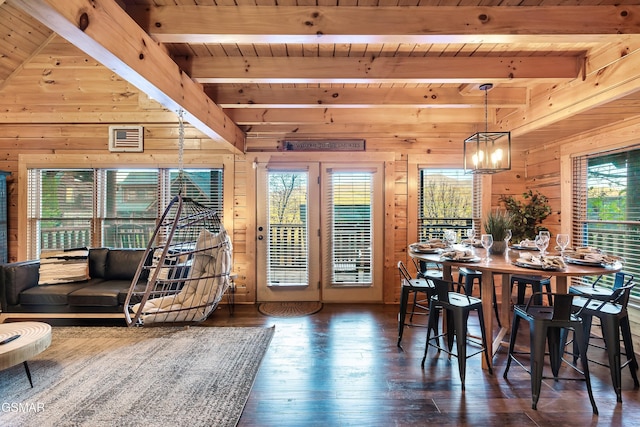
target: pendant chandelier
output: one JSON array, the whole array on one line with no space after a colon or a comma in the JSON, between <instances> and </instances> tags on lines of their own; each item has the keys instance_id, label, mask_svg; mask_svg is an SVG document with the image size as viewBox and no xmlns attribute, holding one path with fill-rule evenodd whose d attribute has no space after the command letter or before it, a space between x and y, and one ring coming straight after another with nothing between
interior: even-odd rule
<instances>
[{"instance_id":1,"label":"pendant chandelier","mask_svg":"<svg viewBox=\"0 0 640 427\"><path fill-rule=\"evenodd\" d=\"M480 89L485 91L485 131L476 133L464 140L464 168L466 173L485 174L492 174L511 169L511 143L510 132L488 132L488 91L494 86L488 83L480 85Z\"/></svg>"}]
</instances>

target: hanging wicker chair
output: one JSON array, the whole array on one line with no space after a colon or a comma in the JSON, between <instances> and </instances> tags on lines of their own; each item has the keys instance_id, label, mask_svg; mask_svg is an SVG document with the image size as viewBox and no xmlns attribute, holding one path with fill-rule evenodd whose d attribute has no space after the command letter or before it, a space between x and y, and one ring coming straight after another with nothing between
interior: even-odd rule
<instances>
[{"instance_id":1,"label":"hanging wicker chair","mask_svg":"<svg viewBox=\"0 0 640 427\"><path fill-rule=\"evenodd\" d=\"M172 322L191 323L202 322L214 311L230 284L230 274L232 266L232 243L215 210L208 208L189 198L177 194L166 208L147 246L146 251L133 279L125 303L125 317L128 325L142 325ZM158 240L167 243L155 245ZM139 279L149 276L146 282Z\"/></svg>"}]
</instances>

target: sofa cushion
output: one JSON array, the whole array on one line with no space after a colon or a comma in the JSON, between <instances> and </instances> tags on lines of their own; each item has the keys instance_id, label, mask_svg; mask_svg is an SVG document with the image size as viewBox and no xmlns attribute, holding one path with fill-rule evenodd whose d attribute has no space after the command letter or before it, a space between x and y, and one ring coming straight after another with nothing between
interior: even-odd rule
<instances>
[{"instance_id":1,"label":"sofa cushion","mask_svg":"<svg viewBox=\"0 0 640 427\"><path fill-rule=\"evenodd\" d=\"M79 249L59 250L50 250L42 251L40 258L39 278L38 285L49 285L85 281L89 279L88 249L84 248Z\"/></svg>"},{"instance_id":2,"label":"sofa cushion","mask_svg":"<svg viewBox=\"0 0 640 427\"><path fill-rule=\"evenodd\" d=\"M76 290L68 295L68 303L73 306L111 307L120 305L119 295L128 291L131 282L127 280L108 280Z\"/></svg>"},{"instance_id":3,"label":"sofa cushion","mask_svg":"<svg viewBox=\"0 0 640 427\"><path fill-rule=\"evenodd\" d=\"M109 250L108 248L91 248L89 251L89 271L90 277L95 278L105 278L107 265L107 257Z\"/></svg>"},{"instance_id":4,"label":"sofa cushion","mask_svg":"<svg viewBox=\"0 0 640 427\"><path fill-rule=\"evenodd\" d=\"M37 285L39 274L39 261L34 260L5 264L0 267L2 269L1 288L3 298L2 305L2 309L6 310L6 305L15 305L19 304L20 293L24 290Z\"/></svg>"},{"instance_id":5,"label":"sofa cushion","mask_svg":"<svg viewBox=\"0 0 640 427\"><path fill-rule=\"evenodd\" d=\"M107 259L105 275L105 279L110 280L132 280L137 270L139 264L145 252L144 250L134 249L110 249L107 255Z\"/></svg>"},{"instance_id":6,"label":"sofa cushion","mask_svg":"<svg viewBox=\"0 0 640 427\"><path fill-rule=\"evenodd\" d=\"M20 305L49 305L56 306L68 304L68 295L72 292L87 286L87 282L76 282L72 283L51 285L45 285L35 286L25 290L20 294L19 301Z\"/></svg>"}]
</instances>

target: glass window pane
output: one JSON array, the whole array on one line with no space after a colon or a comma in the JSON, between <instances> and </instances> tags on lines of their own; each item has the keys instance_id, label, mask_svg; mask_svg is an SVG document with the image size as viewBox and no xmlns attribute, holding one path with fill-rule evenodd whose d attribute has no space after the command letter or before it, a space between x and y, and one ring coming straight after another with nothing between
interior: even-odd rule
<instances>
[{"instance_id":1,"label":"glass window pane","mask_svg":"<svg viewBox=\"0 0 640 427\"><path fill-rule=\"evenodd\" d=\"M358 172L335 172L331 174L330 193L330 203L332 251L331 257L332 267L331 271L333 284L365 285L370 287L372 280L372 253L373 237L372 204L373 174Z\"/></svg>"},{"instance_id":2,"label":"glass window pane","mask_svg":"<svg viewBox=\"0 0 640 427\"><path fill-rule=\"evenodd\" d=\"M574 246L593 246L606 253L623 257L625 261L623 270L640 278L640 149L628 150L628 151L574 158L574 219ZM603 283L612 285L612 277L604 277ZM640 289L634 289L634 296L640 296Z\"/></svg>"},{"instance_id":3,"label":"glass window pane","mask_svg":"<svg viewBox=\"0 0 640 427\"><path fill-rule=\"evenodd\" d=\"M268 286L304 286L308 285L309 272L307 263L308 257L308 228L306 211L307 203L308 172L287 172L268 171L268 206L269 210L268 219L268 253L267 282Z\"/></svg>"},{"instance_id":4,"label":"glass window pane","mask_svg":"<svg viewBox=\"0 0 640 427\"><path fill-rule=\"evenodd\" d=\"M421 169L419 175L419 195L418 236L420 241L426 241L433 238L442 238L444 231L450 229L455 231L457 235L457 241L466 238L466 230L475 226L479 228L479 210L473 206L479 204L480 186L474 183L474 175L465 174L463 169Z\"/></svg>"}]
</instances>

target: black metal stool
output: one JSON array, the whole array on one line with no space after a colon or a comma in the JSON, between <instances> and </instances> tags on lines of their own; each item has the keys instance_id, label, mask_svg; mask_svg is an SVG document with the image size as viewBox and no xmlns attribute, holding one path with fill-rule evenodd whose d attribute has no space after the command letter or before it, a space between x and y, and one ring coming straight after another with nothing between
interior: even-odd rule
<instances>
[{"instance_id":1,"label":"black metal stool","mask_svg":"<svg viewBox=\"0 0 640 427\"><path fill-rule=\"evenodd\" d=\"M586 342L585 351L588 351L591 334L592 317L597 317L600 321L605 347L597 346L606 350L608 357L608 365L589 359L590 361L609 368L613 386L618 402L622 402L621 387L621 372L628 364L635 388L640 387L637 375L638 364L635 357L627 305L633 284L616 288L611 297L611 301L604 301L589 297L576 296L573 301L574 310L579 310L583 319L584 333ZM574 363L580 353L580 349L574 341L573 349ZM620 340L621 334L624 345L624 352L621 351ZM624 354L627 360L622 364L620 357Z\"/></svg>"},{"instance_id":2,"label":"black metal stool","mask_svg":"<svg viewBox=\"0 0 640 427\"><path fill-rule=\"evenodd\" d=\"M425 324L420 325L412 323L412 318L417 307L423 310L422 314L426 314L426 310L429 309L428 305L420 305L417 294L424 294L424 299L429 300L434 293L434 288L432 283L422 278L412 278L403 262L399 260L398 267L401 282L400 303L400 307L398 317L398 337L397 346L401 348L401 342L405 325L410 326L428 326ZM414 297L411 314L410 323L406 322L406 319L409 297L412 293Z\"/></svg>"},{"instance_id":3,"label":"black metal stool","mask_svg":"<svg viewBox=\"0 0 640 427\"><path fill-rule=\"evenodd\" d=\"M552 302L549 306L532 304L538 297L541 302L543 293L537 293L529 299L527 305L515 305L506 369L503 376L506 379L512 361L514 361L531 375L532 403L532 409L536 410L540 394L542 379L547 378L543 374L545 352L547 345L553 379L555 380L576 378L562 378L558 377L560 365L563 361L578 372L583 373L593 412L597 416L598 410L593 396L586 354L586 344L583 321L579 314L572 312L572 300L574 296L569 294L551 294ZM515 356L524 352L514 351L520 320L524 320L529 323L530 335L530 347L529 352L530 368L525 367ZM562 358L564 353L563 342L563 335L567 329L574 330L574 341L579 349L582 365L582 371Z\"/></svg>"},{"instance_id":4,"label":"black metal stool","mask_svg":"<svg viewBox=\"0 0 640 427\"><path fill-rule=\"evenodd\" d=\"M473 292L473 287L476 280L481 291L482 272L464 267L460 267L458 270L458 282L457 291L460 292L462 286L464 286L465 294L471 296ZM494 311L497 321L498 326L502 327L497 304L497 298L496 293L495 286L493 286L493 305Z\"/></svg>"},{"instance_id":5,"label":"black metal stool","mask_svg":"<svg viewBox=\"0 0 640 427\"><path fill-rule=\"evenodd\" d=\"M535 298L543 298L540 294L544 291L542 288L544 285L548 300L550 306L552 302L551 292L552 294L550 277L546 276L520 275L511 275L511 289L513 292L513 286L517 284L518 288L517 300L516 304L524 304L525 295L527 286L531 286L532 290L532 294L538 294ZM543 301L534 301L534 304L541 305Z\"/></svg>"},{"instance_id":6,"label":"black metal stool","mask_svg":"<svg viewBox=\"0 0 640 427\"><path fill-rule=\"evenodd\" d=\"M485 327L481 300L467 295L452 291L454 283L436 278L431 279L435 288L435 295L430 298L427 336L424 355L421 364L423 369L429 347L431 346L452 356L457 357L460 377L463 391L465 388L466 359L480 353L484 353L485 360L491 374L493 373L487 350L487 338L485 334ZM481 335L481 349L468 355L467 350L468 331L467 321L471 311L477 311ZM447 329L446 334L437 335L439 315L442 310L447 317ZM439 341L441 336L446 336L447 346L442 348ZM458 352L453 353L453 343L455 337ZM432 338L431 330L435 331Z\"/></svg>"}]
</instances>

